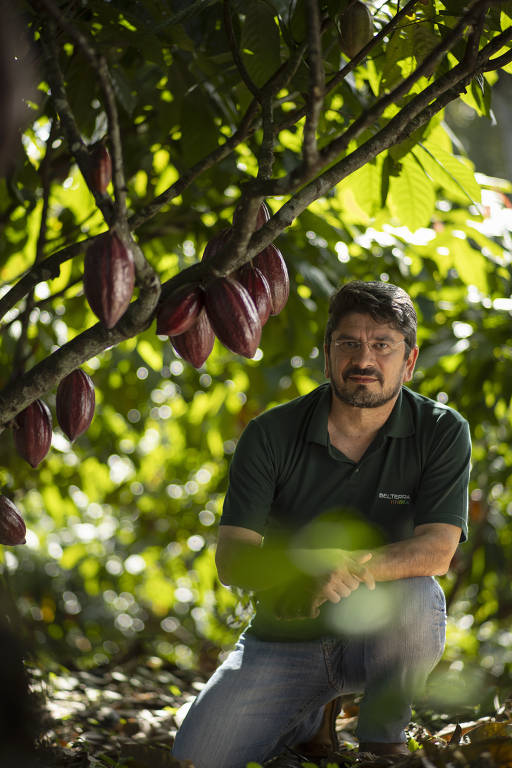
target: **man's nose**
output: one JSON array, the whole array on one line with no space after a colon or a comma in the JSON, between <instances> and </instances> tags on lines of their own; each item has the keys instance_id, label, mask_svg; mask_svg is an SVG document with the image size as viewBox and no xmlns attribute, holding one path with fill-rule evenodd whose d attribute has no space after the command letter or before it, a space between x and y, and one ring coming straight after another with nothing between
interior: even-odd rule
<instances>
[{"instance_id":1,"label":"man's nose","mask_svg":"<svg viewBox=\"0 0 512 768\"><path fill-rule=\"evenodd\" d=\"M372 343L365 341L360 341L359 346L356 350L353 350L353 356L357 358L359 361L368 359L375 360L376 356L373 350L370 345Z\"/></svg>"}]
</instances>

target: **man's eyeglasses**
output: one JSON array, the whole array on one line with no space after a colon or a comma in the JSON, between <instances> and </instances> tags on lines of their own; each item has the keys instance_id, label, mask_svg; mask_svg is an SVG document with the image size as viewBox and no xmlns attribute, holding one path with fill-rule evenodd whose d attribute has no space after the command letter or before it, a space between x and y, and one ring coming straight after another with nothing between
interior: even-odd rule
<instances>
[{"instance_id":1,"label":"man's eyeglasses","mask_svg":"<svg viewBox=\"0 0 512 768\"><path fill-rule=\"evenodd\" d=\"M363 344L367 346L370 352L377 357L385 357L390 355L403 343L405 343L405 338L395 343L375 340L371 341L365 341L341 339L337 339L332 342L340 354L348 355L358 354L361 350Z\"/></svg>"}]
</instances>

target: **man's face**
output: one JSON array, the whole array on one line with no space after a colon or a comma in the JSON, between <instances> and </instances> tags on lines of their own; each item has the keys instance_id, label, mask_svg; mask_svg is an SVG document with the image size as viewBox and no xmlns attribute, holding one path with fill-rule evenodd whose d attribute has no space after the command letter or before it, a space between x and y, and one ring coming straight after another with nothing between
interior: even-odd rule
<instances>
[{"instance_id":1,"label":"man's face","mask_svg":"<svg viewBox=\"0 0 512 768\"><path fill-rule=\"evenodd\" d=\"M343 317L338 326L333 332L330 345L325 348L325 374L330 379L333 393L341 402L360 408L376 408L396 399L403 383L411 380L418 353L417 346L406 355L407 348L404 342L404 336L389 324L376 322L368 315L354 312ZM368 343L354 344L354 349L350 348L353 342L364 342L377 343L377 350L369 348ZM381 347L390 354L383 355L378 353Z\"/></svg>"}]
</instances>

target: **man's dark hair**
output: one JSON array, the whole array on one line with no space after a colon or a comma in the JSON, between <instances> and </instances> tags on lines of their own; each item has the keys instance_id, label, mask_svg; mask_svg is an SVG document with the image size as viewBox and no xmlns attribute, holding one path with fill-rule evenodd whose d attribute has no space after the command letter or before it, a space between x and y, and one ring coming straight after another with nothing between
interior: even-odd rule
<instances>
[{"instance_id":1,"label":"man's dark hair","mask_svg":"<svg viewBox=\"0 0 512 768\"><path fill-rule=\"evenodd\" d=\"M325 335L325 342L328 347L330 343L332 334L344 316L353 312L370 315L374 321L389 324L404 335L408 353L416 345L417 315L411 299L405 290L395 285L386 282L374 281L352 281L342 286L330 299L328 318Z\"/></svg>"}]
</instances>

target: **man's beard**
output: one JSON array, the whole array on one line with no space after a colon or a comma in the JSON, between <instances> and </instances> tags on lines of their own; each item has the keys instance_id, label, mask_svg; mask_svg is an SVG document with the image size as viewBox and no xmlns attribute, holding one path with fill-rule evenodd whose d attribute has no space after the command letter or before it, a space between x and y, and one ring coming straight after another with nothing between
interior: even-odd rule
<instances>
[{"instance_id":1,"label":"man's beard","mask_svg":"<svg viewBox=\"0 0 512 768\"><path fill-rule=\"evenodd\" d=\"M402 371L400 375L397 379L388 389L374 393L369 390L369 385L361 384L350 390L348 385L344 386L335 381L331 373L331 387L334 394L341 402L359 408L374 408L382 406L394 399L400 391L402 384ZM363 370L355 367L352 367L346 371L342 380L347 378L351 375L362 375L375 377L380 382L382 382L382 376L379 371L372 369Z\"/></svg>"}]
</instances>

